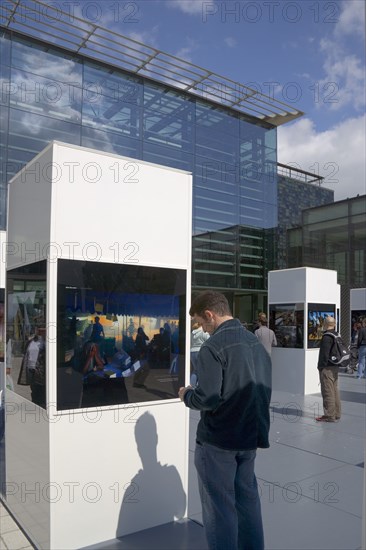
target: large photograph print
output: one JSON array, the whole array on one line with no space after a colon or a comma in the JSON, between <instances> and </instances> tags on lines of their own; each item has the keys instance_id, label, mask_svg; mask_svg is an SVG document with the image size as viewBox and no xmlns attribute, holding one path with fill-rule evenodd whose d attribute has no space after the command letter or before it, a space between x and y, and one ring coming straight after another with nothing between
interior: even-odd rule
<instances>
[{"instance_id":1,"label":"large photograph print","mask_svg":"<svg viewBox=\"0 0 366 550\"><path fill-rule=\"evenodd\" d=\"M275 333L277 341L277 347L294 348L303 348L304 342L303 334L304 318L304 303L293 303L291 304L271 304L269 310L269 326Z\"/></svg>"},{"instance_id":2,"label":"large photograph print","mask_svg":"<svg viewBox=\"0 0 366 550\"><path fill-rule=\"evenodd\" d=\"M324 320L328 317L336 317L335 313L336 311L335 304L308 303L308 348L316 348L320 347L320 343L323 335L324 329Z\"/></svg>"},{"instance_id":3,"label":"large photograph print","mask_svg":"<svg viewBox=\"0 0 366 550\"><path fill-rule=\"evenodd\" d=\"M178 387L184 384L185 311L186 275L184 270L151 267L136 265L124 265L64 260L58 260L58 290L57 406L58 410L123 404L177 398Z\"/></svg>"},{"instance_id":4,"label":"large photograph print","mask_svg":"<svg viewBox=\"0 0 366 550\"><path fill-rule=\"evenodd\" d=\"M45 260L7 271L7 296L6 357L7 387L39 407L46 408L46 393L47 371L46 359L47 343L47 332L46 311L47 307L46 280L47 265Z\"/></svg>"}]
</instances>

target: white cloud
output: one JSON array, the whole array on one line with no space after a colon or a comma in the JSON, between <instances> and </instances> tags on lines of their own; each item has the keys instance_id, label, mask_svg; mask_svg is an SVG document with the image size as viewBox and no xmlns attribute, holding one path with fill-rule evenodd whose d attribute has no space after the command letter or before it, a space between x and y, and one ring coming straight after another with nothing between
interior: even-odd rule
<instances>
[{"instance_id":1,"label":"white cloud","mask_svg":"<svg viewBox=\"0 0 366 550\"><path fill-rule=\"evenodd\" d=\"M138 32L136 31L130 31L125 33L125 36L143 44L144 45L157 48L158 41L157 39L159 27L156 24L151 30Z\"/></svg>"},{"instance_id":2,"label":"white cloud","mask_svg":"<svg viewBox=\"0 0 366 550\"><path fill-rule=\"evenodd\" d=\"M347 106L351 106L357 111L364 111L365 101L365 77L364 62L356 55L347 53L348 44L347 40L349 33L355 36L360 35L364 40L365 33L364 28L365 10L363 1L355 0L348 0L341 4L342 8L339 18L330 37L320 39L320 50L324 55L323 67L325 76L319 80L319 87L327 101L327 107L334 111L339 110Z\"/></svg>"},{"instance_id":3,"label":"white cloud","mask_svg":"<svg viewBox=\"0 0 366 550\"><path fill-rule=\"evenodd\" d=\"M225 43L228 47L233 48L236 46L237 42L235 38L231 37L226 37L224 40Z\"/></svg>"},{"instance_id":4,"label":"white cloud","mask_svg":"<svg viewBox=\"0 0 366 550\"><path fill-rule=\"evenodd\" d=\"M179 9L185 13L192 15L198 14L202 14L202 1L198 0L168 0L166 3L168 7L175 8Z\"/></svg>"},{"instance_id":5,"label":"white cloud","mask_svg":"<svg viewBox=\"0 0 366 550\"><path fill-rule=\"evenodd\" d=\"M308 118L304 118L288 126L283 126L278 129L278 161L285 164L291 164L306 171L312 172L324 177L323 186L335 190L335 200L339 200L352 197L366 193L365 176L365 137L366 115L348 119L323 132L317 132L313 121Z\"/></svg>"},{"instance_id":6,"label":"white cloud","mask_svg":"<svg viewBox=\"0 0 366 550\"><path fill-rule=\"evenodd\" d=\"M342 4L342 11L336 24L335 29L335 35L351 35L358 34L364 37L365 31L365 4L363 0L345 0Z\"/></svg>"},{"instance_id":7,"label":"white cloud","mask_svg":"<svg viewBox=\"0 0 366 550\"><path fill-rule=\"evenodd\" d=\"M174 55L175 56L188 62L192 62L191 54L196 50L197 50L198 46L197 41L189 37L186 38L187 45L179 49Z\"/></svg>"},{"instance_id":8,"label":"white cloud","mask_svg":"<svg viewBox=\"0 0 366 550\"><path fill-rule=\"evenodd\" d=\"M190 54L192 53L192 48L190 47L184 47L180 49L174 54L174 55L179 58L184 60L188 62L192 62L192 59Z\"/></svg>"}]
</instances>

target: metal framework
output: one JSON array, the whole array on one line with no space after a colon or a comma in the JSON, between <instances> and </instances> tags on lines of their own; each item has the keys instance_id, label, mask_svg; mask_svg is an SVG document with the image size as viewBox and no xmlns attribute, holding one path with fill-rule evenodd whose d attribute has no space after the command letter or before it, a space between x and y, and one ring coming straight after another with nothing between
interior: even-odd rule
<instances>
[{"instance_id":1,"label":"metal framework","mask_svg":"<svg viewBox=\"0 0 366 550\"><path fill-rule=\"evenodd\" d=\"M324 177L303 170L294 166L284 164L277 162L277 173L282 176L292 179L301 181L305 183L311 183L316 184L320 187L323 183Z\"/></svg>"},{"instance_id":2,"label":"metal framework","mask_svg":"<svg viewBox=\"0 0 366 550\"><path fill-rule=\"evenodd\" d=\"M159 50L80 18L38 0L5 0L0 9L0 22L1 26L64 49L130 72L165 84L193 95L277 126L302 116L304 113L256 90Z\"/></svg>"}]
</instances>

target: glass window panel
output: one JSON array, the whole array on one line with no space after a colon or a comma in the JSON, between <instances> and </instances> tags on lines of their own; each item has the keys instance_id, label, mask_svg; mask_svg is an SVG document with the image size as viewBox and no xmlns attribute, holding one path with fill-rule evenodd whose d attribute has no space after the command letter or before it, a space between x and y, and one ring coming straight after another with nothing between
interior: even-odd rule
<instances>
[{"instance_id":1,"label":"glass window panel","mask_svg":"<svg viewBox=\"0 0 366 550\"><path fill-rule=\"evenodd\" d=\"M274 129L267 130L264 132L264 136L266 149L269 148L273 151L273 154L276 154L277 148L277 128L272 128Z\"/></svg>"},{"instance_id":2,"label":"glass window panel","mask_svg":"<svg viewBox=\"0 0 366 550\"><path fill-rule=\"evenodd\" d=\"M64 82L17 69L12 69L12 92L10 96L10 105L27 111L73 122L79 122L81 118L81 89L72 83Z\"/></svg>"},{"instance_id":3,"label":"glass window panel","mask_svg":"<svg viewBox=\"0 0 366 550\"><path fill-rule=\"evenodd\" d=\"M247 199L241 199L239 217L241 225L247 225L255 227L269 228L277 226L277 209L275 205L261 202L259 200Z\"/></svg>"},{"instance_id":4,"label":"glass window panel","mask_svg":"<svg viewBox=\"0 0 366 550\"><path fill-rule=\"evenodd\" d=\"M10 370L14 385L14 391L18 394L41 407L46 409L46 378L48 370L46 363L46 348L47 342L46 325L46 260L8 271L7 276L7 342L10 352L7 356L7 366Z\"/></svg>"},{"instance_id":5,"label":"glass window panel","mask_svg":"<svg viewBox=\"0 0 366 550\"><path fill-rule=\"evenodd\" d=\"M229 165L236 165L238 160L237 144L234 139L223 140L223 135L216 137L208 131L199 132L197 128L196 135L196 154L207 159L222 163L225 163Z\"/></svg>"},{"instance_id":6,"label":"glass window panel","mask_svg":"<svg viewBox=\"0 0 366 550\"><path fill-rule=\"evenodd\" d=\"M84 88L84 100L93 102L94 98L101 95L109 99L110 104L116 103L120 103L138 106L142 105L143 91L142 81L139 78L125 74L117 70L96 65L85 60L84 65L83 90Z\"/></svg>"},{"instance_id":7,"label":"glass window panel","mask_svg":"<svg viewBox=\"0 0 366 550\"><path fill-rule=\"evenodd\" d=\"M194 128L193 124L194 116L194 103L191 98L177 92L165 89L161 87L151 85L145 82L144 89L144 140L163 144L182 149L188 152L192 152L194 144Z\"/></svg>"},{"instance_id":8,"label":"glass window panel","mask_svg":"<svg viewBox=\"0 0 366 550\"><path fill-rule=\"evenodd\" d=\"M80 132L81 128L79 125L39 115L16 109L10 109L9 136L9 146L16 150L33 152L35 154L41 151L50 141L55 140L73 144L80 145Z\"/></svg>"},{"instance_id":9,"label":"glass window panel","mask_svg":"<svg viewBox=\"0 0 366 550\"><path fill-rule=\"evenodd\" d=\"M9 34L1 31L0 34L0 55L1 67L3 68L6 66L10 67L10 45L11 43Z\"/></svg>"},{"instance_id":10,"label":"glass window panel","mask_svg":"<svg viewBox=\"0 0 366 550\"><path fill-rule=\"evenodd\" d=\"M240 175L239 164L232 164L221 160L206 158L208 157L202 157L197 154L196 159L195 168L196 184L210 188L214 186L218 189L230 189L232 193L237 193L237 186L240 179Z\"/></svg>"},{"instance_id":11,"label":"glass window panel","mask_svg":"<svg viewBox=\"0 0 366 550\"><path fill-rule=\"evenodd\" d=\"M321 207L321 209L314 209L308 210L304 212L304 224L311 224L328 220L335 220L344 217L348 217L348 206L347 202L343 202L339 203Z\"/></svg>"},{"instance_id":12,"label":"glass window panel","mask_svg":"<svg viewBox=\"0 0 366 550\"><path fill-rule=\"evenodd\" d=\"M140 80L134 77L130 77L122 73L101 67L94 66L85 62L83 89L83 124L107 131L109 130L130 136L136 138L140 137L140 129L141 109L143 88Z\"/></svg>"},{"instance_id":13,"label":"glass window panel","mask_svg":"<svg viewBox=\"0 0 366 550\"><path fill-rule=\"evenodd\" d=\"M236 219L236 215L230 212L226 212L224 208L217 208L217 205L211 205L209 201L204 204L203 202L204 206L197 204L194 206L195 215L199 218L215 221L216 227L220 226L223 228L234 225Z\"/></svg>"},{"instance_id":14,"label":"glass window panel","mask_svg":"<svg viewBox=\"0 0 366 550\"><path fill-rule=\"evenodd\" d=\"M83 101L83 125L88 126L105 131L110 131L135 138L140 137L140 113L138 108L121 102L115 102L111 103L105 96L96 96L94 101Z\"/></svg>"},{"instance_id":15,"label":"glass window panel","mask_svg":"<svg viewBox=\"0 0 366 550\"><path fill-rule=\"evenodd\" d=\"M195 208L205 208L214 212L224 212L232 218L235 223L236 217L236 207L233 201L223 200L222 196L220 199L210 197L202 195L199 188L196 193Z\"/></svg>"},{"instance_id":16,"label":"glass window panel","mask_svg":"<svg viewBox=\"0 0 366 550\"><path fill-rule=\"evenodd\" d=\"M144 110L144 140L153 142L159 144L169 145L189 152L193 151L192 130L191 122L187 123L185 120L181 120L174 115L165 115L163 116L158 112ZM190 127L186 127L188 123Z\"/></svg>"},{"instance_id":17,"label":"glass window panel","mask_svg":"<svg viewBox=\"0 0 366 550\"><path fill-rule=\"evenodd\" d=\"M0 106L4 105L8 106L9 104L10 93L13 91L10 85L10 67L2 63L1 56L0 58L1 61L0 66L0 81L1 85L0 90ZM0 48L0 57L2 53Z\"/></svg>"},{"instance_id":18,"label":"glass window panel","mask_svg":"<svg viewBox=\"0 0 366 550\"><path fill-rule=\"evenodd\" d=\"M177 398L178 388L184 384L185 372L185 334L186 274L185 270L64 260L58 260L58 299L57 400L57 409L61 410L163 400Z\"/></svg>"},{"instance_id":19,"label":"glass window panel","mask_svg":"<svg viewBox=\"0 0 366 550\"><path fill-rule=\"evenodd\" d=\"M87 147L120 155L140 159L142 154L141 149L141 144L140 140L131 139L130 137L122 135L116 134L113 132L105 132L99 129L83 127L82 130L82 140L81 145Z\"/></svg>"},{"instance_id":20,"label":"glass window panel","mask_svg":"<svg viewBox=\"0 0 366 550\"><path fill-rule=\"evenodd\" d=\"M192 171L193 155L178 149L171 147L150 143L143 141L143 160L150 162L188 171Z\"/></svg>"},{"instance_id":21,"label":"glass window panel","mask_svg":"<svg viewBox=\"0 0 366 550\"><path fill-rule=\"evenodd\" d=\"M193 284L196 286L208 287L219 288L236 288L236 275L232 271L228 271L224 272L215 270L216 271L211 270L207 271L195 267L193 275Z\"/></svg>"},{"instance_id":22,"label":"glass window panel","mask_svg":"<svg viewBox=\"0 0 366 550\"><path fill-rule=\"evenodd\" d=\"M52 80L75 86L81 87L82 75L82 62L76 58L69 56L65 50L61 52L48 46L42 46L29 41L18 39L14 39L12 43L12 66L26 71L35 75L39 75Z\"/></svg>"},{"instance_id":23,"label":"glass window panel","mask_svg":"<svg viewBox=\"0 0 366 550\"><path fill-rule=\"evenodd\" d=\"M166 88L161 85L155 84L145 81L144 84L144 109L152 111L158 109L162 114L169 115L175 114L182 118L182 113L184 113L184 117L189 113L189 121L193 116L195 103L191 97L177 91Z\"/></svg>"},{"instance_id":24,"label":"glass window panel","mask_svg":"<svg viewBox=\"0 0 366 550\"><path fill-rule=\"evenodd\" d=\"M8 168L7 159L7 142L8 120L8 115L9 111L7 107L0 105L0 230L6 230L7 195Z\"/></svg>"},{"instance_id":25,"label":"glass window panel","mask_svg":"<svg viewBox=\"0 0 366 550\"><path fill-rule=\"evenodd\" d=\"M205 232L215 232L219 230L224 230L229 227L232 227L232 224L226 223L222 221L218 220L212 220L210 216L204 215L200 212L198 213L202 215L199 215L195 212L194 221L194 230L195 234Z\"/></svg>"},{"instance_id":26,"label":"glass window panel","mask_svg":"<svg viewBox=\"0 0 366 550\"><path fill-rule=\"evenodd\" d=\"M247 274L241 274L240 277L240 288L244 290L260 290L264 288L264 281L263 276L255 275L248 276Z\"/></svg>"},{"instance_id":27,"label":"glass window panel","mask_svg":"<svg viewBox=\"0 0 366 550\"><path fill-rule=\"evenodd\" d=\"M199 101L196 102L196 118L197 132L206 137L209 134L225 134L225 140L231 135L237 139L239 135L239 129L240 123L239 118L236 114L231 114L227 111L222 110L218 107L202 103Z\"/></svg>"},{"instance_id":28,"label":"glass window panel","mask_svg":"<svg viewBox=\"0 0 366 550\"><path fill-rule=\"evenodd\" d=\"M240 134L240 139L243 141L252 140L258 138L260 138L269 131L273 131L256 124L253 124L249 122L244 120L240 120L239 128Z\"/></svg>"},{"instance_id":29,"label":"glass window panel","mask_svg":"<svg viewBox=\"0 0 366 550\"><path fill-rule=\"evenodd\" d=\"M364 196L358 197L357 199L352 201L350 204L350 215L352 216L352 220L354 220L353 216L360 214L364 217L365 217L366 207L366 195Z\"/></svg>"}]
</instances>

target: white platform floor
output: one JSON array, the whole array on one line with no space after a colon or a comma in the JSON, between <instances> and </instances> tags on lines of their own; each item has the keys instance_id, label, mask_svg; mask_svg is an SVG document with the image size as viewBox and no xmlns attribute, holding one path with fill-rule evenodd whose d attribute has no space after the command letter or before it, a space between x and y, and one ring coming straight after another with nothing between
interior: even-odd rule
<instances>
[{"instance_id":1,"label":"white platform floor","mask_svg":"<svg viewBox=\"0 0 366 550\"><path fill-rule=\"evenodd\" d=\"M361 550L363 513L362 504L364 485L364 450L366 430L366 380L358 380L347 374L340 374L340 382L342 405L342 420L338 423L316 423L314 418L322 413L321 394L302 396L277 391L273 393L272 402L271 445L270 449L258 451L256 469L260 489L267 550ZM192 511L191 519L165 525L89 547L83 550L206 550L200 512L194 510L197 500L194 471L192 469L189 505ZM1 504L0 529L0 548L7 550L32 549L31 545L5 508ZM195 429L198 414L192 413L191 431L190 460L192 468Z\"/></svg>"}]
</instances>

